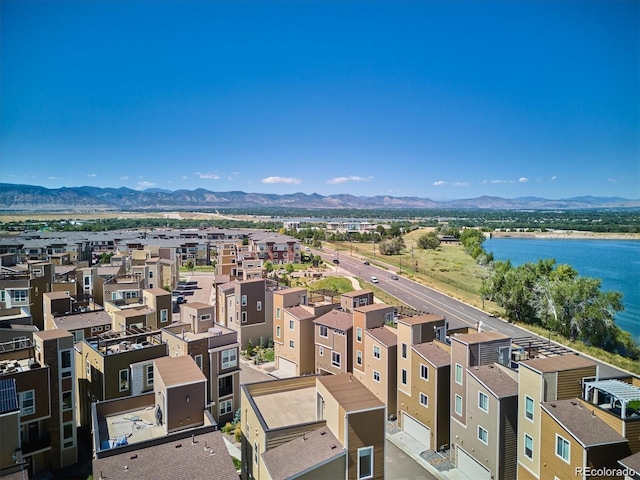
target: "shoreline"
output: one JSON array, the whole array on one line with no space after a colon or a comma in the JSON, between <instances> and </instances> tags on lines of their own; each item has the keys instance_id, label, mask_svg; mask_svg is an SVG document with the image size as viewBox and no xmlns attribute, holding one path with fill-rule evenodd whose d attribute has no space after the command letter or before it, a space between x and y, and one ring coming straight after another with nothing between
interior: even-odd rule
<instances>
[{"instance_id":1,"label":"shoreline","mask_svg":"<svg viewBox=\"0 0 640 480\"><path fill-rule=\"evenodd\" d=\"M608 240L635 240L640 241L640 233L619 233L580 231L568 231L530 232L490 232L487 234L488 238L510 238L533 239L575 239Z\"/></svg>"}]
</instances>

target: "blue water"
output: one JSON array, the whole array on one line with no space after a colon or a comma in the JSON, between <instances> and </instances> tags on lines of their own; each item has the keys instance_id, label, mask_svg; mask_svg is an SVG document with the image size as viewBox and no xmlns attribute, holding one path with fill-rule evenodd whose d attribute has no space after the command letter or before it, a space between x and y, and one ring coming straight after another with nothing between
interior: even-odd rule
<instances>
[{"instance_id":1,"label":"blue water","mask_svg":"<svg viewBox=\"0 0 640 480\"><path fill-rule=\"evenodd\" d=\"M625 310L616 315L616 322L619 327L630 332L636 339L640 339L640 241L626 240L557 239L535 239L493 238L485 241L483 245L486 251L493 252L496 260L510 260L516 266L529 262L535 262L539 259L554 258L557 264L569 264L578 271L581 276L598 278L602 280L601 291L618 291L622 293Z\"/></svg>"}]
</instances>

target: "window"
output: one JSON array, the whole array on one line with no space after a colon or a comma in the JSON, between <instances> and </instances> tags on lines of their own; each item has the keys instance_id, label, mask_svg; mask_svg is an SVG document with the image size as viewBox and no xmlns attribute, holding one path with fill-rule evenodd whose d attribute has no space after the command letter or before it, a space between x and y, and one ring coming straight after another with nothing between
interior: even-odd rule
<instances>
[{"instance_id":1,"label":"window","mask_svg":"<svg viewBox=\"0 0 640 480\"><path fill-rule=\"evenodd\" d=\"M237 353L236 348L222 351L222 368L225 369L237 366Z\"/></svg>"},{"instance_id":2,"label":"window","mask_svg":"<svg viewBox=\"0 0 640 480\"><path fill-rule=\"evenodd\" d=\"M320 337L328 338L328 329L326 326L320 325L319 328L319 333Z\"/></svg>"},{"instance_id":3,"label":"window","mask_svg":"<svg viewBox=\"0 0 640 480\"><path fill-rule=\"evenodd\" d=\"M233 401L234 400L230 399L229 400L225 400L220 402L220 415L230 414L233 410Z\"/></svg>"},{"instance_id":4,"label":"window","mask_svg":"<svg viewBox=\"0 0 640 480\"><path fill-rule=\"evenodd\" d=\"M161 309L160 312L160 322L163 323L167 322L168 320L168 309Z\"/></svg>"},{"instance_id":5,"label":"window","mask_svg":"<svg viewBox=\"0 0 640 480\"><path fill-rule=\"evenodd\" d=\"M242 314L242 323L246 323L248 320L247 312L245 311L243 311Z\"/></svg>"},{"instance_id":6,"label":"window","mask_svg":"<svg viewBox=\"0 0 640 480\"><path fill-rule=\"evenodd\" d=\"M421 392L420 391L419 398L420 404L425 407L428 407L428 396L425 394Z\"/></svg>"},{"instance_id":7,"label":"window","mask_svg":"<svg viewBox=\"0 0 640 480\"><path fill-rule=\"evenodd\" d=\"M362 365L362 352L359 350L357 350L356 353L356 361L357 365Z\"/></svg>"},{"instance_id":8,"label":"window","mask_svg":"<svg viewBox=\"0 0 640 480\"><path fill-rule=\"evenodd\" d=\"M361 327L357 327L356 330L356 339L358 342L362 342L362 329Z\"/></svg>"},{"instance_id":9,"label":"window","mask_svg":"<svg viewBox=\"0 0 640 480\"><path fill-rule=\"evenodd\" d=\"M294 320L289 320L289 328L290 330L294 330Z\"/></svg>"},{"instance_id":10,"label":"window","mask_svg":"<svg viewBox=\"0 0 640 480\"><path fill-rule=\"evenodd\" d=\"M64 369L70 369L71 367L71 351L69 350L64 350L60 352L61 354L61 368Z\"/></svg>"},{"instance_id":11,"label":"window","mask_svg":"<svg viewBox=\"0 0 640 480\"><path fill-rule=\"evenodd\" d=\"M341 367L341 354L338 352L334 352L336 351L332 352L332 366L339 368Z\"/></svg>"},{"instance_id":12,"label":"window","mask_svg":"<svg viewBox=\"0 0 640 480\"><path fill-rule=\"evenodd\" d=\"M403 343L402 343L401 348L402 352L401 352L403 360L407 358L407 344Z\"/></svg>"},{"instance_id":13,"label":"window","mask_svg":"<svg viewBox=\"0 0 640 480\"><path fill-rule=\"evenodd\" d=\"M149 387L153 386L154 374L153 364L150 364L145 366L145 382L147 387Z\"/></svg>"},{"instance_id":14,"label":"window","mask_svg":"<svg viewBox=\"0 0 640 480\"><path fill-rule=\"evenodd\" d=\"M280 319L281 315L281 309L282 308L278 307L276 309L276 318L279 319Z\"/></svg>"},{"instance_id":15,"label":"window","mask_svg":"<svg viewBox=\"0 0 640 480\"><path fill-rule=\"evenodd\" d=\"M247 295L242 295L241 298L241 305L243 306L247 306Z\"/></svg>"},{"instance_id":16,"label":"window","mask_svg":"<svg viewBox=\"0 0 640 480\"><path fill-rule=\"evenodd\" d=\"M534 401L531 397L527 396L525 396L525 417L529 420L533 421L534 413Z\"/></svg>"},{"instance_id":17,"label":"window","mask_svg":"<svg viewBox=\"0 0 640 480\"><path fill-rule=\"evenodd\" d=\"M527 458L532 459L533 453L533 441L532 437L526 434L525 433L524 444L524 454Z\"/></svg>"},{"instance_id":18,"label":"window","mask_svg":"<svg viewBox=\"0 0 640 480\"><path fill-rule=\"evenodd\" d=\"M281 328L280 326L276 326L276 337L280 338L281 336Z\"/></svg>"},{"instance_id":19,"label":"window","mask_svg":"<svg viewBox=\"0 0 640 480\"><path fill-rule=\"evenodd\" d=\"M72 396L72 392L70 391L66 391L62 393L62 410L65 411L71 410L73 406Z\"/></svg>"},{"instance_id":20,"label":"window","mask_svg":"<svg viewBox=\"0 0 640 480\"><path fill-rule=\"evenodd\" d=\"M374 462L373 450L373 446L368 446L370 447L359 448L357 452L358 458L357 478L360 480L373 478Z\"/></svg>"},{"instance_id":21,"label":"window","mask_svg":"<svg viewBox=\"0 0 640 480\"><path fill-rule=\"evenodd\" d=\"M401 373L401 377L402 383L403 385L407 385L407 371L406 369L402 369Z\"/></svg>"},{"instance_id":22,"label":"window","mask_svg":"<svg viewBox=\"0 0 640 480\"><path fill-rule=\"evenodd\" d=\"M199 354L194 356L194 361L201 371L203 367L203 355L201 354Z\"/></svg>"},{"instance_id":23,"label":"window","mask_svg":"<svg viewBox=\"0 0 640 480\"><path fill-rule=\"evenodd\" d=\"M129 389L129 373L128 369L124 369L119 371L119 391L125 391Z\"/></svg>"},{"instance_id":24,"label":"window","mask_svg":"<svg viewBox=\"0 0 640 480\"><path fill-rule=\"evenodd\" d=\"M63 425L63 448L70 448L74 446L73 433L73 423L67 423Z\"/></svg>"},{"instance_id":25,"label":"window","mask_svg":"<svg viewBox=\"0 0 640 480\"><path fill-rule=\"evenodd\" d=\"M74 343L76 343L84 339L84 331L82 330L75 330L74 332L73 330Z\"/></svg>"},{"instance_id":26,"label":"window","mask_svg":"<svg viewBox=\"0 0 640 480\"><path fill-rule=\"evenodd\" d=\"M28 290L13 290L12 293L12 300L17 303L20 302L26 302L28 298L27 291Z\"/></svg>"},{"instance_id":27,"label":"window","mask_svg":"<svg viewBox=\"0 0 640 480\"><path fill-rule=\"evenodd\" d=\"M422 364L420 366L420 378L424 380L428 380L428 368L426 365Z\"/></svg>"},{"instance_id":28,"label":"window","mask_svg":"<svg viewBox=\"0 0 640 480\"><path fill-rule=\"evenodd\" d=\"M31 414L35 413L35 390L28 390L30 391L20 392L19 395L20 404L21 412L21 416L31 415Z\"/></svg>"},{"instance_id":29,"label":"window","mask_svg":"<svg viewBox=\"0 0 640 480\"><path fill-rule=\"evenodd\" d=\"M200 321L207 321L211 320L211 314L204 314L200 316Z\"/></svg>"},{"instance_id":30,"label":"window","mask_svg":"<svg viewBox=\"0 0 640 480\"><path fill-rule=\"evenodd\" d=\"M455 406L454 404L455 413L460 416L462 415L462 398L460 395L456 394L455 397Z\"/></svg>"},{"instance_id":31,"label":"window","mask_svg":"<svg viewBox=\"0 0 640 480\"><path fill-rule=\"evenodd\" d=\"M570 445L569 441L560 436L561 435L556 434L556 455L561 458L568 463L570 462Z\"/></svg>"},{"instance_id":32,"label":"window","mask_svg":"<svg viewBox=\"0 0 640 480\"><path fill-rule=\"evenodd\" d=\"M261 311L262 309L262 301L257 301L256 305L256 309L257 311Z\"/></svg>"},{"instance_id":33,"label":"window","mask_svg":"<svg viewBox=\"0 0 640 480\"><path fill-rule=\"evenodd\" d=\"M324 347L320 346L319 349L319 356L323 356L324 352Z\"/></svg>"},{"instance_id":34,"label":"window","mask_svg":"<svg viewBox=\"0 0 640 480\"><path fill-rule=\"evenodd\" d=\"M455 382L459 384L462 384L462 378L463 370L461 365L460 364L456 364L455 367Z\"/></svg>"},{"instance_id":35,"label":"window","mask_svg":"<svg viewBox=\"0 0 640 480\"><path fill-rule=\"evenodd\" d=\"M374 345L373 348L373 357L377 359L380 359L381 355L381 351L379 346Z\"/></svg>"},{"instance_id":36,"label":"window","mask_svg":"<svg viewBox=\"0 0 640 480\"><path fill-rule=\"evenodd\" d=\"M289 347L293 349L294 347L295 349L295 344L294 340L290 340L289 343Z\"/></svg>"},{"instance_id":37,"label":"window","mask_svg":"<svg viewBox=\"0 0 640 480\"><path fill-rule=\"evenodd\" d=\"M152 279L153 277L153 273L154 273L151 269L149 272L149 278Z\"/></svg>"},{"instance_id":38,"label":"window","mask_svg":"<svg viewBox=\"0 0 640 480\"><path fill-rule=\"evenodd\" d=\"M89 380L91 380L91 365L89 361L87 359L86 364L86 378Z\"/></svg>"},{"instance_id":39,"label":"window","mask_svg":"<svg viewBox=\"0 0 640 480\"><path fill-rule=\"evenodd\" d=\"M374 381L379 382L380 382L380 373L377 371L373 371L373 377Z\"/></svg>"},{"instance_id":40,"label":"window","mask_svg":"<svg viewBox=\"0 0 640 480\"><path fill-rule=\"evenodd\" d=\"M487 430L480 426L478 426L478 439L485 444L488 444L488 432Z\"/></svg>"},{"instance_id":41,"label":"window","mask_svg":"<svg viewBox=\"0 0 640 480\"><path fill-rule=\"evenodd\" d=\"M258 446L257 442L254 442L254 465L257 465L258 463L258 459L259 453Z\"/></svg>"},{"instance_id":42,"label":"window","mask_svg":"<svg viewBox=\"0 0 640 480\"><path fill-rule=\"evenodd\" d=\"M481 392L479 392L478 399L478 408L485 412L488 412L489 405L488 402L488 397L485 393Z\"/></svg>"},{"instance_id":43,"label":"window","mask_svg":"<svg viewBox=\"0 0 640 480\"><path fill-rule=\"evenodd\" d=\"M233 375L229 375L224 377L219 377L218 382L218 386L219 390L218 393L218 397L221 398L233 394Z\"/></svg>"}]
</instances>

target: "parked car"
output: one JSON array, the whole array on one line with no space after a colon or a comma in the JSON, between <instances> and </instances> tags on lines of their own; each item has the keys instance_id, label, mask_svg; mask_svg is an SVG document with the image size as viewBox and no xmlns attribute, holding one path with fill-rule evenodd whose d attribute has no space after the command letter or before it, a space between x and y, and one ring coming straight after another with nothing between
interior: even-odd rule
<instances>
[{"instance_id":1,"label":"parked car","mask_svg":"<svg viewBox=\"0 0 640 480\"><path fill-rule=\"evenodd\" d=\"M398 280L398 276L395 274L393 274L389 277L393 280Z\"/></svg>"},{"instance_id":2,"label":"parked car","mask_svg":"<svg viewBox=\"0 0 640 480\"><path fill-rule=\"evenodd\" d=\"M333 259L332 262L337 265L340 263L338 259Z\"/></svg>"},{"instance_id":3,"label":"parked car","mask_svg":"<svg viewBox=\"0 0 640 480\"><path fill-rule=\"evenodd\" d=\"M376 276L371 276L370 279L371 282L374 283L379 283L379 281Z\"/></svg>"},{"instance_id":4,"label":"parked car","mask_svg":"<svg viewBox=\"0 0 640 480\"><path fill-rule=\"evenodd\" d=\"M368 261L364 261L363 264L366 265L370 265L370 262Z\"/></svg>"}]
</instances>

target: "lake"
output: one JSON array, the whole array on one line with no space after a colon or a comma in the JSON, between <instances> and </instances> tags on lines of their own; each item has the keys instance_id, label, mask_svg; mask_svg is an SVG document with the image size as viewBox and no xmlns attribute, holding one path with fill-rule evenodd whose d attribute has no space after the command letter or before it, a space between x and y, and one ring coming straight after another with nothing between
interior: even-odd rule
<instances>
[{"instance_id":1,"label":"lake","mask_svg":"<svg viewBox=\"0 0 640 480\"><path fill-rule=\"evenodd\" d=\"M628 240L557 239L492 238L485 241L483 246L486 251L493 252L495 260L510 260L516 266L529 262L535 262L539 259L554 258L557 264L568 264L574 267L581 276L600 278L602 282L601 291L618 291L622 293L625 310L616 315L616 322L621 328L630 332L636 340L640 340L640 241Z\"/></svg>"}]
</instances>

